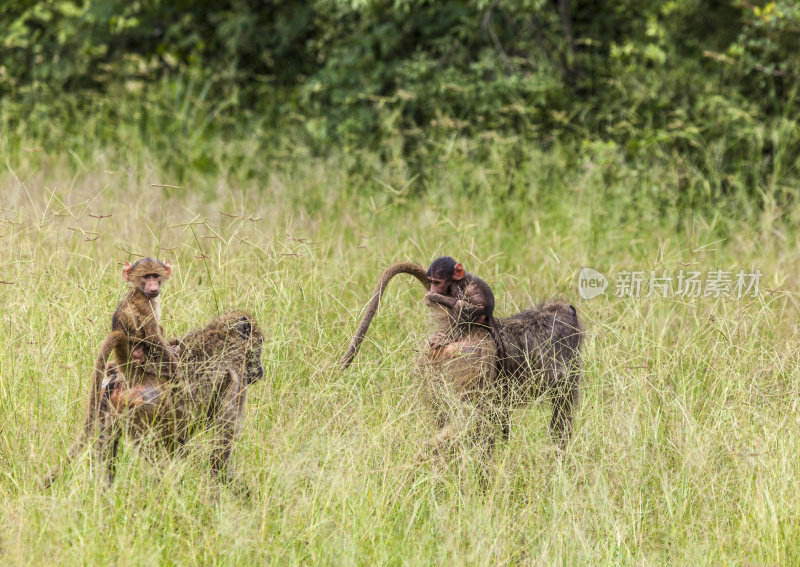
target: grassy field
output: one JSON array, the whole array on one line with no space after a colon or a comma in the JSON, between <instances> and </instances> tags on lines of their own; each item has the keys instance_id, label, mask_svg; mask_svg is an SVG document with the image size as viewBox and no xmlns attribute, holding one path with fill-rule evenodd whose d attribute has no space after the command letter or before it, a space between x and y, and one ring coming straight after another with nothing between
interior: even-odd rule
<instances>
[{"instance_id":1,"label":"grassy field","mask_svg":"<svg viewBox=\"0 0 800 567\"><path fill-rule=\"evenodd\" d=\"M795 564L800 563L800 442L797 274L800 252L793 227L798 211L769 201L743 212L686 213L667 196L683 174L678 168L612 176L616 166L601 148L574 168L557 155L528 152L511 164L500 153L478 163L458 144L442 149L441 164L419 179L393 163L353 154L322 160L291 151L271 171L244 140L239 148L242 168L171 178L170 170L141 148L51 152L23 145L7 153L0 174L0 553L0 564L358 565ZM121 263L142 254L168 258L175 270L162 299L165 334L176 336L228 309L252 311L265 331L265 379L251 387L247 417L231 463L253 490L249 501L224 488L218 502L209 497L202 435L190 456L155 469L133 450L123 450L117 480L107 489L84 455L51 490L41 490L37 481L65 452L79 425L94 355L122 293ZM394 261L426 262L446 252L493 285L500 317L558 295L574 303L586 325L585 377L574 437L564 455L548 440L546 402L514 412L511 438L494 453L485 490L471 468L414 467L414 456L435 429L421 399L414 359L429 329L421 286L411 279L395 278L364 346L347 374L335 368L380 271ZM625 271L708 271L762 272L757 297L615 297L615 275ZM596 268L612 280L606 295L587 301L578 296L577 275L582 267Z\"/></svg>"}]
</instances>

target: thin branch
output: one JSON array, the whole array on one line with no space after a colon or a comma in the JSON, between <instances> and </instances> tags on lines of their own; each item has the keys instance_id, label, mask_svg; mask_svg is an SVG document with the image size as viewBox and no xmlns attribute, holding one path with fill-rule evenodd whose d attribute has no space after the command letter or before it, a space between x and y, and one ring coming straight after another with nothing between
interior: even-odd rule
<instances>
[{"instance_id":1,"label":"thin branch","mask_svg":"<svg viewBox=\"0 0 800 567\"><path fill-rule=\"evenodd\" d=\"M498 4L499 0L494 0L489 8L485 12L482 21L482 30L487 34L495 48L499 54L504 66L505 70L510 73L513 69L511 61L501 43L492 25L492 11Z\"/></svg>"}]
</instances>

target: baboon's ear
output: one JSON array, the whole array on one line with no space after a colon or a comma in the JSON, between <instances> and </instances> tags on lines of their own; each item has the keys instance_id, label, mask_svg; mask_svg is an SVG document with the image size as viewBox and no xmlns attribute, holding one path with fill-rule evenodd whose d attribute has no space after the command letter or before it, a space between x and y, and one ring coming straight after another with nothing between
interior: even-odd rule
<instances>
[{"instance_id":1,"label":"baboon's ear","mask_svg":"<svg viewBox=\"0 0 800 567\"><path fill-rule=\"evenodd\" d=\"M457 281L463 279L465 274L465 272L461 263L457 263L453 270L453 272L452 279Z\"/></svg>"},{"instance_id":2,"label":"baboon's ear","mask_svg":"<svg viewBox=\"0 0 800 567\"><path fill-rule=\"evenodd\" d=\"M236 328L239 333L243 338L247 338L251 335L252 329L251 323L247 317L241 317L237 323Z\"/></svg>"},{"instance_id":3,"label":"baboon's ear","mask_svg":"<svg viewBox=\"0 0 800 567\"><path fill-rule=\"evenodd\" d=\"M126 262L122 270L122 276L124 281L129 282L131 281L130 272L132 268L132 264L130 262Z\"/></svg>"}]
</instances>

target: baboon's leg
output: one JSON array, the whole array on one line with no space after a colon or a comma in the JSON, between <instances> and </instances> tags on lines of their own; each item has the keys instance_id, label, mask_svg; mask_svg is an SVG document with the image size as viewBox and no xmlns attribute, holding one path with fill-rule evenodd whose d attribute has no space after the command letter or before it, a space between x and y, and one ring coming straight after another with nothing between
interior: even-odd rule
<instances>
[{"instance_id":1,"label":"baboon's leg","mask_svg":"<svg viewBox=\"0 0 800 567\"><path fill-rule=\"evenodd\" d=\"M492 408L492 421L496 427L498 436L500 441L508 441L508 438L511 433L511 413L507 407L504 406Z\"/></svg>"},{"instance_id":2,"label":"baboon's leg","mask_svg":"<svg viewBox=\"0 0 800 567\"><path fill-rule=\"evenodd\" d=\"M111 390L120 384L113 383L108 385L103 394L100 405L98 419L100 425L96 445L97 462L102 463L105 469L107 483L110 485L114 480L116 469L116 459L121 432L112 411L110 400Z\"/></svg>"},{"instance_id":3,"label":"baboon's leg","mask_svg":"<svg viewBox=\"0 0 800 567\"><path fill-rule=\"evenodd\" d=\"M87 446L95 441L99 428L98 422L101 418L94 414L91 407L87 410L84 425L78 437L68 450L65 465L72 463L76 458ZM42 481L42 487L45 489L49 488L61 474L63 470L62 464L60 463L49 470L47 474ZM108 394L107 390L108 384L103 384L100 394L102 396L100 404L106 399ZM116 373L116 366L113 362L109 366L112 372Z\"/></svg>"},{"instance_id":4,"label":"baboon's leg","mask_svg":"<svg viewBox=\"0 0 800 567\"><path fill-rule=\"evenodd\" d=\"M49 488L61 474L63 469L61 462L50 469L42 481L41 484L44 489ZM67 455L66 464L71 463L84 447L84 440L82 435L69 449Z\"/></svg>"},{"instance_id":5,"label":"baboon's leg","mask_svg":"<svg viewBox=\"0 0 800 567\"><path fill-rule=\"evenodd\" d=\"M495 419L485 408L463 407L451 409L449 417L439 424L439 429L435 435L425 443L418 454L417 461L422 462L433 457L446 460L461 446L474 450L478 457L487 461L490 457L497 439L498 429Z\"/></svg>"},{"instance_id":6,"label":"baboon's leg","mask_svg":"<svg viewBox=\"0 0 800 567\"><path fill-rule=\"evenodd\" d=\"M230 485L238 492L248 497L250 491L248 486L230 471L228 466L235 438L244 415L246 396L246 385L241 377L234 371L228 368L229 383L222 395L216 419L217 424L215 428L217 437L211 459L211 474L214 479Z\"/></svg>"},{"instance_id":7,"label":"baboon's leg","mask_svg":"<svg viewBox=\"0 0 800 567\"><path fill-rule=\"evenodd\" d=\"M110 485L114 480L116 473L116 465L119 441L121 436L119 431L115 430L113 436L108 444L105 458L106 474L107 483Z\"/></svg>"},{"instance_id":8,"label":"baboon's leg","mask_svg":"<svg viewBox=\"0 0 800 567\"><path fill-rule=\"evenodd\" d=\"M72 463L79 453L83 450L86 445L87 440L84 432L82 432L78 439L72 444L68 450L65 465ZM62 463L60 463L52 467L42 482L43 489L49 488L61 474L63 471Z\"/></svg>"},{"instance_id":9,"label":"baboon's leg","mask_svg":"<svg viewBox=\"0 0 800 567\"><path fill-rule=\"evenodd\" d=\"M422 445L416 460L420 462L433 458L445 458L454 452L459 444L465 441L472 443L478 419L477 414L479 410L472 405L463 401L453 392L448 390L448 384L443 382L438 385L438 391L432 392L429 401L433 406L437 430L435 434Z\"/></svg>"},{"instance_id":10,"label":"baboon's leg","mask_svg":"<svg viewBox=\"0 0 800 567\"><path fill-rule=\"evenodd\" d=\"M574 373L571 373L566 384L561 385L557 390L552 400L553 408L553 412L550 424L550 433L553 440L556 443L563 449L571 437L573 430L573 412L577 406L579 393L578 384L579 377Z\"/></svg>"},{"instance_id":11,"label":"baboon's leg","mask_svg":"<svg viewBox=\"0 0 800 567\"><path fill-rule=\"evenodd\" d=\"M92 438L95 436L82 433L78 440L71 446L67 453L66 464L71 464L84 448L88 445L94 443L97 456L99 457L98 462L105 463L108 471L108 478L109 484L113 479L112 465L107 456L109 449L112 451L112 458L116 456L117 447L120 433L116 432L106 434L104 430L100 430L100 438ZM46 489L50 487L61 474L63 469L60 463L52 468L42 482L42 487ZM99 416L102 420L103 415Z\"/></svg>"},{"instance_id":12,"label":"baboon's leg","mask_svg":"<svg viewBox=\"0 0 800 567\"><path fill-rule=\"evenodd\" d=\"M491 477L490 473L493 454L497 444L499 431L497 425L494 420L493 416L485 415L475 426L472 433L472 444L476 452L478 467L478 484L482 490L486 490L489 486L489 481Z\"/></svg>"},{"instance_id":13,"label":"baboon's leg","mask_svg":"<svg viewBox=\"0 0 800 567\"><path fill-rule=\"evenodd\" d=\"M478 477L478 484L483 489L487 488L490 476L490 468L491 458L497 441L498 429L493 416L482 410L474 407L468 418L463 414L463 409L460 418L448 423L438 431L436 435L426 442L416 458L417 463L434 460L438 466L448 466L454 457L458 458L464 467L474 469Z\"/></svg>"},{"instance_id":14,"label":"baboon's leg","mask_svg":"<svg viewBox=\"0 0 800 567\"><path fill-rule=\"evenodd\" d=\"M462 425L455 423L445 423L435 435L424 443L418 457L419 461L427 460L431 455L438 457L443 457L451 451L455 442L463 431Z\"/></svg>"}]
</instances>

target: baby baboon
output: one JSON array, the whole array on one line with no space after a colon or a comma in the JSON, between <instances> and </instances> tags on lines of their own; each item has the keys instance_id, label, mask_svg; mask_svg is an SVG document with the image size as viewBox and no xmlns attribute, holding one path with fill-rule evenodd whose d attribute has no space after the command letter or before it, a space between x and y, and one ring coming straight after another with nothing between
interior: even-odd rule
<instances>
[{"instance_id":1,"label":"baby baboon","mask_svg":"<svg viewBox=\"0 0 800 567\"><path fill-rule=\"evenodd\" d=\"M489 330L496 344L498 357L504 357L503 343L500 339L493 315L495 302L492 290L484 280L464 270L463 265L447 255L433 261L427 271L430 283L430 290L425 297L426 304L433 307L438 306L440 310L434 310L434 317L437 323L438 332L427 339L430 348L434 348L459 339L466 333L477 326L485 327Z\"/></svg>"},{"instance_id":2,"label":"baby baboon","mask_svg":"<svg viewBox=\"0 0 800 567\"><path fill-rule=\"evenodd\" d=\"M97 455L106 467L109 481L113 480L115 460L120 439L124 435L137 443L147 435L170 454L182 447L195 432L212 428L216 434L211 459L211 473L216 478L228 476L227 466L235 438L244 416L247 386L263 377L264 371L260 361L263 335L250 315L242 312L232 312L219 317L206 326L169 343L169 347L176 347L179 354L175 381L167 382L152 373L144 373L141 380L134 384L129 383L116 366L110 366L101 391L98 417L99 433L96 445ZM56 478L52 473L45 482L46 487ZM75 457L71 449L70 458Z\"/></svg>"},{"instance_id":3,"label":"baby baboon","mask_svg":"<svg viewBox=\"0 0 800 567\"><path fill-rule=\"evenodd\" d=\"M430 292L424 297L429 304L438 304L446 308L451 322L451 327L466 329L474 324L491 325L494 307L494 296L488 284L480 278L465 271L461 263L457 262L454 258L448 256L439 258L433 261L427 271L427 275L430 283Z\"/></svg>"},{"instance_id":4,"label":"baby baboon","mask_svg":"<svg viewBox=\"0 0 800 567\"><path fill-rule=\"evenodd\" d=\"M572 433L572 413L577 402L581 374L579 353L583 332L574 307L559 301L550 302L507 318L493 317L493 297L487 283L456 268L457 263L450 258L436 260L427 273L417 264L396 264L385 270L348 351L341 363L344 370L349 366L376 312L381 294L392 277L400 272L412 274L430 289L439 288L441 297L464 301L464 294L458 291L459 281L468 280L464 290L474 285L475 291L467 294L466 311L473 320L461 321L453 315L453 306L438 297L431 300L429 292L426 301L433 308L436 331L428 340L419 364L429 398L437 411L440 431L428 445L438 450L451 443L459 436L466 435L490 450L497 435L507 436L509 432L509 410L543 396L552 399L553 411L550 427L552 438L563 447ZM433 278L426 282L429 274L441 281L433 285ZM442 277L442 271L457 277Z\"/></svg>"},{"instance_id":5,"label":"baby baboon","mask_svg":"<svg viewBox=\"0 0 800 567\"><path fill-rule=\"evenodd\" d=\"M148 362L156 365L156 373L163 376L172 377L175 371L175 354L171 348L167 348L164 338L163 329L160 324L161 310L159 296L163 283L171 277L171 265L152 258L143 258L132 265L128 262L124 266L122 272L123 280L131 285L130 289L118 306L112 317L112 331L123 331L134 348L129 349L128 342L118 341L115 356L117 364L128 364L132 357L140 359L142 365Z\"/></svg>"}]
</instances>

